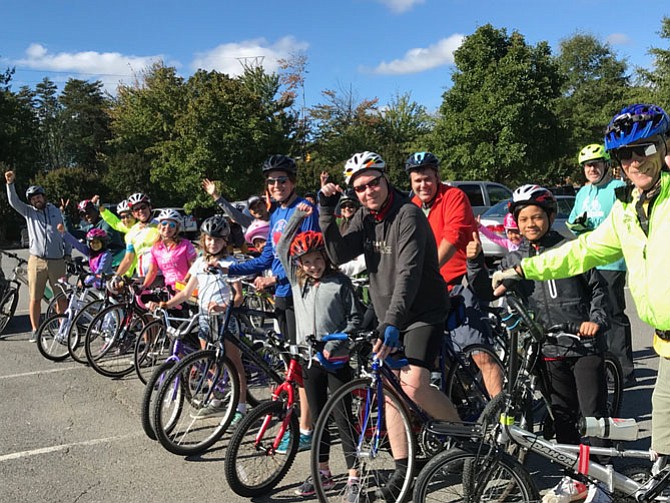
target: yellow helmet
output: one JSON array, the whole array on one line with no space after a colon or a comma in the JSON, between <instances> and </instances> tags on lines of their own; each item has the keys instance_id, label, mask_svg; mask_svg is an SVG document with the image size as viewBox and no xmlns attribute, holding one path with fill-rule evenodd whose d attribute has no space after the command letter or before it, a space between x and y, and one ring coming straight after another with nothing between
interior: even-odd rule
<instances>
[{"instance_id":1,"label":"yellow helmet","mask_svg":"<svg viewBox=\"0 0 670 503\"><path fill-rule=\"evenodd\" d=\"M602 160L606 162L610 162L610 155L602 144L591 144L584 147L580 152L578 156L578 163L581 165L588 161L597 160Z\"/></svg>"}]
</instances>

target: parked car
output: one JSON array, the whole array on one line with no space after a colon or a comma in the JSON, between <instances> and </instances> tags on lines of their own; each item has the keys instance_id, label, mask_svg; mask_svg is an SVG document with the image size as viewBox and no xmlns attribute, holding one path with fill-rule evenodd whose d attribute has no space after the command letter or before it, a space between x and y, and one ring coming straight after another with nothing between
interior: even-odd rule
<instances>
[{"instance_id":1,"label":"parked car","mask_svg":"<svg viewBox=\"0 0 670 503\"><path fill-rule=\"evenodd\" d=\"M469 199L475 215L481 215L491 207L501 201L506 200L512 197L512 191L504 185L495 182L481 181L450 181L446 184L457 187L465 192Z\"/></svg>"},{"instance_id":2,"label":"parked car","mask_svg":"<svg viewBox=\"0 0 670 503\"><path fill-rule=\"evenodd\" d=\"M496 204L481 215L480 220L481 225L498 234L502 237L505 237L505 231L503 225L503 220L508 211L508 198ZM567 228L566 223L574 205L575 200L575 196L557 195L558 213L551 228L570 239L574 239L575 235ZM508 253L506 249L494 243L483 235L480 235L483 251L487 259L496 259L501 257Z\"/></svg>"},{"instance_id":3,"label":"parked car","mask_svg":"<svg viewBox=\"0 0 670 503\"><path fill-rule=\"evenodd\" d=\"M184 208L154 208L152 214L152 218L156 219L161 211L165 209L170 209L177 210L181 214L183 221L183 225L182 232L186 234L197 234L199 230L198 222L196 220L194 216L185 212Z\"/></svg>"}]
</instances>

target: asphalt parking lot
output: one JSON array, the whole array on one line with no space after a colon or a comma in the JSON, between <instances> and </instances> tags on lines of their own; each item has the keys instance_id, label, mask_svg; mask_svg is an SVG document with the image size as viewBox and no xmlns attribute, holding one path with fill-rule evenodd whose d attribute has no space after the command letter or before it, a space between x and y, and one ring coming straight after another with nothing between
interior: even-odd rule
<instances>
[{"instance_id":1,"label":"asphalt parking lot","mask_svg":"<svg viewBox=\"0 0 670 503\"><path fill-rule=\"evenodd\" d=\"M41 357L35 345L29 342L29 324L27 314L27 290L22 286L17 315L0 339L0 502L133 502L246 501L228 488L222 471L227 437L204 455L188 459L172 455L144 435L138 419L143 386L134 374L121 380L110 380L70 360L55 364ZM642 438L634 444L639 448L647 448L649 444L650 397L655 378L657 359L650 347L652 330L637 319L634 307L630 303L628 312L633 324L638 386L625 392L621 417L636 417L641 424ZM292 492L309 473L309 453L299 453L296 463L275 493L258 501L302 501ZM557 469L531 458L529 467L538 486L546 487L560 475ZM6 257L2 261L5 274L9 275L14 262ZM26 250L13 250L25 256Z\"/></svg>"}]
</instances>

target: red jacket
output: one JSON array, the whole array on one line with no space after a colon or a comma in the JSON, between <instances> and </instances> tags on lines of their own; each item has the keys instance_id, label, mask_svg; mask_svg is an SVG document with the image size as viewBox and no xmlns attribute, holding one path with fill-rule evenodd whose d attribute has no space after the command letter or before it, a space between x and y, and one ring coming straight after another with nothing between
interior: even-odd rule
<instances>
[{"instance_id":1,"label":"red jacket","mask_svg":"<svg viewBox=\"0 0 670 503\"><path fill-rule=\"evenodd\" d=\"M461 277L466 274L467 267L466 250L467 245L472 239L472 233L477 231L478 227L469 201L463 190L441 183L437 194L431 206L427 217L435 238L438 248L443 239L447 241L456 247L456 253L439 269L450 290L456 283L460 283ZM411 200L416 205L422 209L422 203L416 195Z\"/></svg>"}]
</instances>

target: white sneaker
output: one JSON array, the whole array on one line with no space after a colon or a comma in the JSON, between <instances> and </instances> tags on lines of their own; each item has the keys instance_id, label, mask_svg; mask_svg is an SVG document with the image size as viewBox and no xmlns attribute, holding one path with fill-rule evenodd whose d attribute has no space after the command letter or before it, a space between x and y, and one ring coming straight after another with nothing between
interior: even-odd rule
<instances>
[{"instance_id":1,"label":"white sneaker","mask_svg":"<svg viewBox=\"0 0 670 503\"><path fill-rule=\"evenodd\" d=\"M597 484L589 484L587 497L586 498L585 503L612 503L613 501L612 497L606 492Z\"/></svg>"},{"instance_id":2,"label":"white sneaker","mask_svg":"<svg viewBox=\"0 0 670 503\"><path fill-rule=\"evenodd\" d=\"M588 489L586 485L566 476L562 478L560 482L553 488L548 491L542 498L542 503L568 503L581 500L587 497Z\"/></svg>"}]
</instances>

